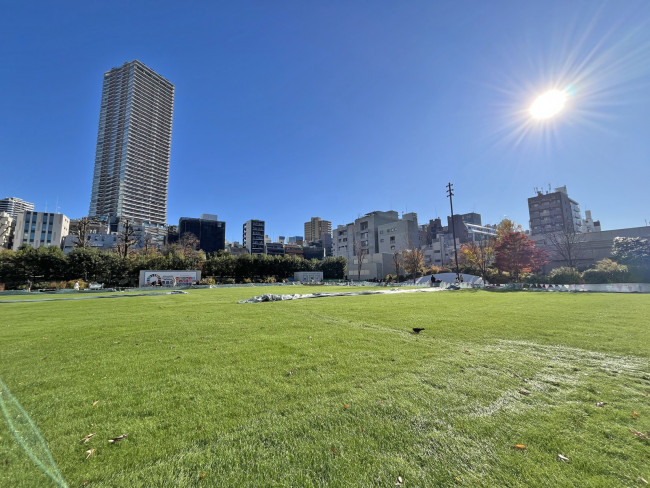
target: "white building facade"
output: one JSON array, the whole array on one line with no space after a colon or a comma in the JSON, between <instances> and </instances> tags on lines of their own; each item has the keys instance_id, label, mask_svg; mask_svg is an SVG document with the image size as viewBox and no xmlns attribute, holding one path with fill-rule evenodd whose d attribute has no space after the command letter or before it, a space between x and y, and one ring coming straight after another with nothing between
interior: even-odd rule
<instances>
[{"instance_id":1,"label":"white building facade","mask_svg":"<svg viewBox=\"0 0 650 488\"><path fill-rule=\"evenodd\" d=\"M12 250L16 251L23 245L28 245L36 249L42 246L54 246L61 247L63 240L69 233L70 220L67 216L60 214L41 212L25 211L17 217Z\"/></svg>"}]
</instances>

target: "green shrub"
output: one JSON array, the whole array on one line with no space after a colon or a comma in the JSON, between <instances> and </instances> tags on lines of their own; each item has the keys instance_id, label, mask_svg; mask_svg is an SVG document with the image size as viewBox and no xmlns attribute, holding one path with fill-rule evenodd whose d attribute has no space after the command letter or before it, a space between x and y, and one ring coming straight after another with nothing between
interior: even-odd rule
<instances>
[{"instance_id":1,"label":"green shrub","mask_svg":"<svg viewBox=\"0 0 650 488\"><path fill-rule=\"evenodd\" d=\"M583 281L588 284L592 284L609 283L609 273L595 269L586 269L582 274Z\"/></svg>"},{"instance_id":2,"label":"green shrub","mask_svg":"<svg viewBox=\"0 0 650 488\"><path fill-rule=\"evenodd\" d=\"M596 267L584 271L582 275L585 283L615 283L630 282L633 278L628 270L627 266L619 264L611 259L606 258L596 263Z\"/></svg>"},{"instance_id":3,"label":"green shrub","mask_svg":"<svg viewBox=\"0 0 650 488\"><path fill-rule=\"evenodd\" d=\"M213 285L217 283L213 277L205 277L200 280L200 285Z\"/></svg>"},{"instance_id":4,"label":"green shrub","mask_svg":"<svg viewBox=\"0 0 650 488\"><path fill-rule=\"evenodd\" d=\"M580 273L577 269L569 267L560 267L552 270L548 275L548 282L552 284L579 284L583 283L582 277Z\"/></svg>"}]
</instances>

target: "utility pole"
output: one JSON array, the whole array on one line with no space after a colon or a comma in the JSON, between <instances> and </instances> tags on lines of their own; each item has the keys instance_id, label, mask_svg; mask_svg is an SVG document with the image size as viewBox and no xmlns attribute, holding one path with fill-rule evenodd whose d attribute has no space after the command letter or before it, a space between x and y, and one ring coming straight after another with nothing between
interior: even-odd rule
<instances>
[{"instance_id":1,"label":"utility pole","mask_svg":"<svg viewBox=\"0 0 650 488\"><path fill-rule=\"evenodd\" d=\"M450 199L451 214L452 234L454 246L455 261L457 280L457 282L460 282L460 278L458 262L457 249L455 234L454 214L453 209L453 185L449 182L447 186L447 195Z\"/></svg>"}]
</instances>

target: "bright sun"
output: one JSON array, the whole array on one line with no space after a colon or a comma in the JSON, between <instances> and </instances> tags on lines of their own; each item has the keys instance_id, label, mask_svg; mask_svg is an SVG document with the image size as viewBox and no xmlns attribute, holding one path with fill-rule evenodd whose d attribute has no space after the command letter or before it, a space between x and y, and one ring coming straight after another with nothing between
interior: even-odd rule
<instances>
[{"instance_id":1,"label":"bright sun","mask_svg":"<svg viewBox=\"0 0 650 488\"><path fill-rule=\"evenodd\" d=\"M539 120L551 118L563 109L568 98L566 91L554 89L547 92L539 96L530 107L529 111L531 116Z\"/></svg>"}]
</instances>

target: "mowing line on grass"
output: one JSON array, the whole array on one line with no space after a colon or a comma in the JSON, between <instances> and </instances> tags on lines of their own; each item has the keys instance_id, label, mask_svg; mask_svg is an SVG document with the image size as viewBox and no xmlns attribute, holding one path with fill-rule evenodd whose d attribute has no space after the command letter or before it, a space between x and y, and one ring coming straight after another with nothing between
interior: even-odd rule
<instances>
[{"instance_id":1,"label":"mowing line on grass","mask_svg":"<svg viewBox=\"0 0 650 488\"><path fill-rule=\"evenodd\" d=\"M73 300L85 300L92 299L111 298L134 297L180 294L186 294L187 292L174 291L170 292L165 292L145 293L122 295L124 294L116 295L88 296L80 297L52 298L33 299L11 300L0 300L0 303L15 303L38 302L56 301Z\"/></svg>"}]
</instances>

